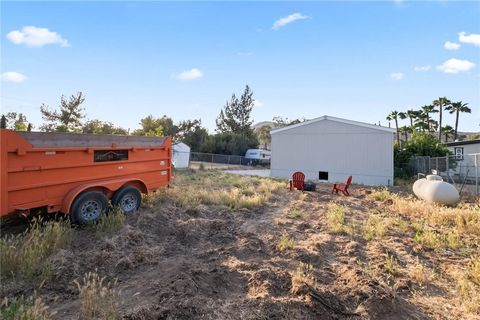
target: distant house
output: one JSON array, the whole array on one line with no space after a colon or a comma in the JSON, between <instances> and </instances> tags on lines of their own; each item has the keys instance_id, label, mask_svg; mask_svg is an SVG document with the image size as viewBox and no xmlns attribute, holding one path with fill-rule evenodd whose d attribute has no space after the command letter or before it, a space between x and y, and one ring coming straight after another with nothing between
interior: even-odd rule
<instances>
[{"instance_id":1,"label":"distant house","mask_svg":"<svg viewBox=\"0 0 480 320\"><path fill-rule=\"evenodd\" d=\"M339 118L328 116L318 118L278 129L271 130L272 143L271 150L271 176L278 177L290 178L295 171L303 171L308 179L332 182L345 181L351 174L354 183L377 186L382 185L393 185L393 147L395 130L390 128Z\"/></svg>"},{"instance_id":2,"label":"distant house","mask_svg":"<svg viewBox=\"0 0 480 320\"><path fill-rule=\"evenodd\" d=\"M463 155L472 154L476 154L476 153L480 154L480 138L475 140L459 141L446 143L447 148L455 155L459 158L463 158L465 156Z\"/></svg>"}]
</instances>

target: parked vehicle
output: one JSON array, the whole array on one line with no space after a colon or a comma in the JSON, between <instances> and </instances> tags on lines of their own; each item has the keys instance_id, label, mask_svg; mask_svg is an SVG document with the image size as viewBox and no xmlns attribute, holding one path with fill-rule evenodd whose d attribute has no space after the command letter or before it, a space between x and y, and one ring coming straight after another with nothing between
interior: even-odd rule
<instances>
[{"instance_id":1,"label":"parked vehicle","mask_svg":"<svg viewBox=\"0 0 480 320\"><path fill-rule=\"evenodd\" d=\"M69 215L74 223L83 224L97 221L107 209L110 201L113 206L118 206L127 214L131 214L139 208L142 199L141 195L169 185L171 178L171 137L149 137L35 132L16 132L11 130L1 129L0 172L0 216L16 213L27 215L33 210L41 209L46 212L61 212Z\"/></svg>"},{"instance_id":2,"label":"parked vehicle","mask_svg":"<svg viewBox=\"0 0 480 320\"><path fill-rule=\"evenodd\" d=\"M253 165L260 164L268 164L270 163L271 155L271 151L262 149L249 149L246 151L245 158L251 161L248 162Z\"/></svg>"}]
</instances>

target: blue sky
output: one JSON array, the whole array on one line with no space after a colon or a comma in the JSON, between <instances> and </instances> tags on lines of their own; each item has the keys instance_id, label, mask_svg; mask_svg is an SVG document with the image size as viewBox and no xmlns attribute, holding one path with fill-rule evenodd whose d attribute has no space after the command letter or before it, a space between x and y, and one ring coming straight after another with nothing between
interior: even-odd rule
<instances>
[{"instance_id":1,"label":"blue sky","mask_svg":"<svg viewBox=\"0 0 480 320\"><path fill-rule=\"evenodd\" d=\"M85 108L88 118L100 118L131 129L138 127L139 119L150 114L157 116L167 115L177 120L201 118L204 125L213 132L217 115L233 92L240 94L246 84L250 85L258 102L253 112L254 121L271 120L274 116L314 118L326 114L364 122L386 124L385 116L393 109L400 111L428 104L437 97L444 96L469 103L473 114L460 117L459 130L479 131L480 117L480 2L431 2L386 1L380 2L178 2L2 2L1 37L1 112L13 111L22 112L38 127L42 122L38 108L43 102L53 107L58 105L59 97L81 91L86 94ZM446 121L453 126L453 117L448 115Z\"/></svg>"}]
</instances>

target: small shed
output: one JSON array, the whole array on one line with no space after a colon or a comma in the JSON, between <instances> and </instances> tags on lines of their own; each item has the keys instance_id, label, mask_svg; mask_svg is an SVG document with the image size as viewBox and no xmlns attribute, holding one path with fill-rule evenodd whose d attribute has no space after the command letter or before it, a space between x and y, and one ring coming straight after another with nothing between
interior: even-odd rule
<instances>
[{"instance_id":1,"label":"small shed","mask_svg":"<svg viewBox=\"0 0 480 320\"><path fill-rule=\"evenodd\" d=\"M182 142L177 142L173 144L172 148L173 152L172 157L172 164L173 164L175 168L179 169L183 168L187 168L189 167L190 159L190 147L184 143Z\"/></svg>"},{"instance_id":2,"label":"small shed","mask_svg":"<svg viewBox=\"0 0 480 320\"><path fill-rule=\"evenodd\" d=\"M295 171L303 171L308 179L323 181L332 183L345 181L349 175L353 176L353 183L375 186L393 185L393 177L394 173L393 156L394 129L371 124L328 116L323 116L312 120L271 131L271 177L277 177L290 178Z\"/></svg>"}]
</instances>

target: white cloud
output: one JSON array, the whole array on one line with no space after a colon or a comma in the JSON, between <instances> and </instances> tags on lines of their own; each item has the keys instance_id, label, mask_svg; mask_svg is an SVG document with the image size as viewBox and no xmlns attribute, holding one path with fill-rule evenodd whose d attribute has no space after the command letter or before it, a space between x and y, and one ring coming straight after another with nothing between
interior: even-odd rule
<instances>
[{"instance_id":1,"label":"white cloud","mask_svg":"<svg viewBox=\"0 0 480 320\"><path fill-rule=\"evenodd\" d=\"M457 43L448 41L447 40L444 44L444 48L448 50L457 50L459 49L461 45Z\"/></svg>"},{"instance_id":2,"label":"white cloud","mask_svg":"<svg viewBox=\"0 0 480 320\"><path fill-rule=\"evenodd\" d=\"M459 41L463 43L465 43L472 44L476 46L480 46L480 34L470 34L468 35L464 32L460 32L459 35Z\"/></svg>"},{"instance_id":3,"label":"white cloud","mask_svg":"<svg viewBox=\"0 0 480 320\"><path fill-rule=\"evenodd\" d=\"M1 74L1 77L2 81L18 83L20 83L28 79L26 75L16 72L12 71L10 72L5 72Z\"/></svg>"},{"instance_id":4,"label":"white cloud","mask_svg":"<svg viewBox=\"0 0 480 320\"><path fill-rule=\"evenodd\" d=\"M437 69L445 73L451 74L455 74L460 72L464 72L469 70L475 67L474 63L467 60L462 60L453 58L446 61L437 67Z\"/></svg>"},{"instance_id":5,"label":"white cloud","mask_svg":"<svg viewBox=\"0 0 480 320\"><path fill-rule=\"evenodd\" d=\"M430 70L431 68L430 64L425 66L416 66L414 67L414 71L419 72L425 72Z\"/></svg>"},{"instance_id":6,"label":"white cloud","mask_svg":"<svg viewBox=\"0 0 480 320\"><path fill-rule=\"evenodd\" d=\"M46 28L40 28L33 26L26 26L19 30L15 30L8 33L6 37L15 44L23 44L29 47L39 47L50 44L58 44L62 47L68 47L70 46L67 40L62 37L61 35L56 32L50 31Z\"/></svg>"},{"instance_id":7,"label":"white cloud","mask_svg":"<svg viewBox=\"0 0 480 320\"><path fill-rule=\"evenodd\" d=\"M284 17L283 17L275 21L272 27L273 30L277 30L282 27L290 23L300 20L308 19L309 17L304 15L300 13L294 13Z\"/></svg>"},{"instance_id":8,"label":"white cloud","mask_svg":"<svg viewBox=\"0 0 480 320\"><path fill-rule=\"evenodd\" d=\"M264 104L259 100L255 99L254 102L254 107L262 107Z\"/></svg>"},{"instance_id":9,"label":"white cloud","mask_svg":"<svg viewBox=\"0 0 480 320\"><path fill-rule=\"evenodd\" d=\"M402 80L404 78L404 74L400 72L396 73L392 73L390 74L390 78L394 80Z\"/></svg>"},{"instance_id":10,"label":"white cloud","mask_svg":"<svg viewBox=\"0 0 480 320\"><path fill-rule=\"evenodd\" d=\"M181 80L193 80L198 79L203 77L203 73L199 69L195 68L190 69L192 70L187 70L180 73L172 76L174 78Z\"/></svg>"}]
</instances>

